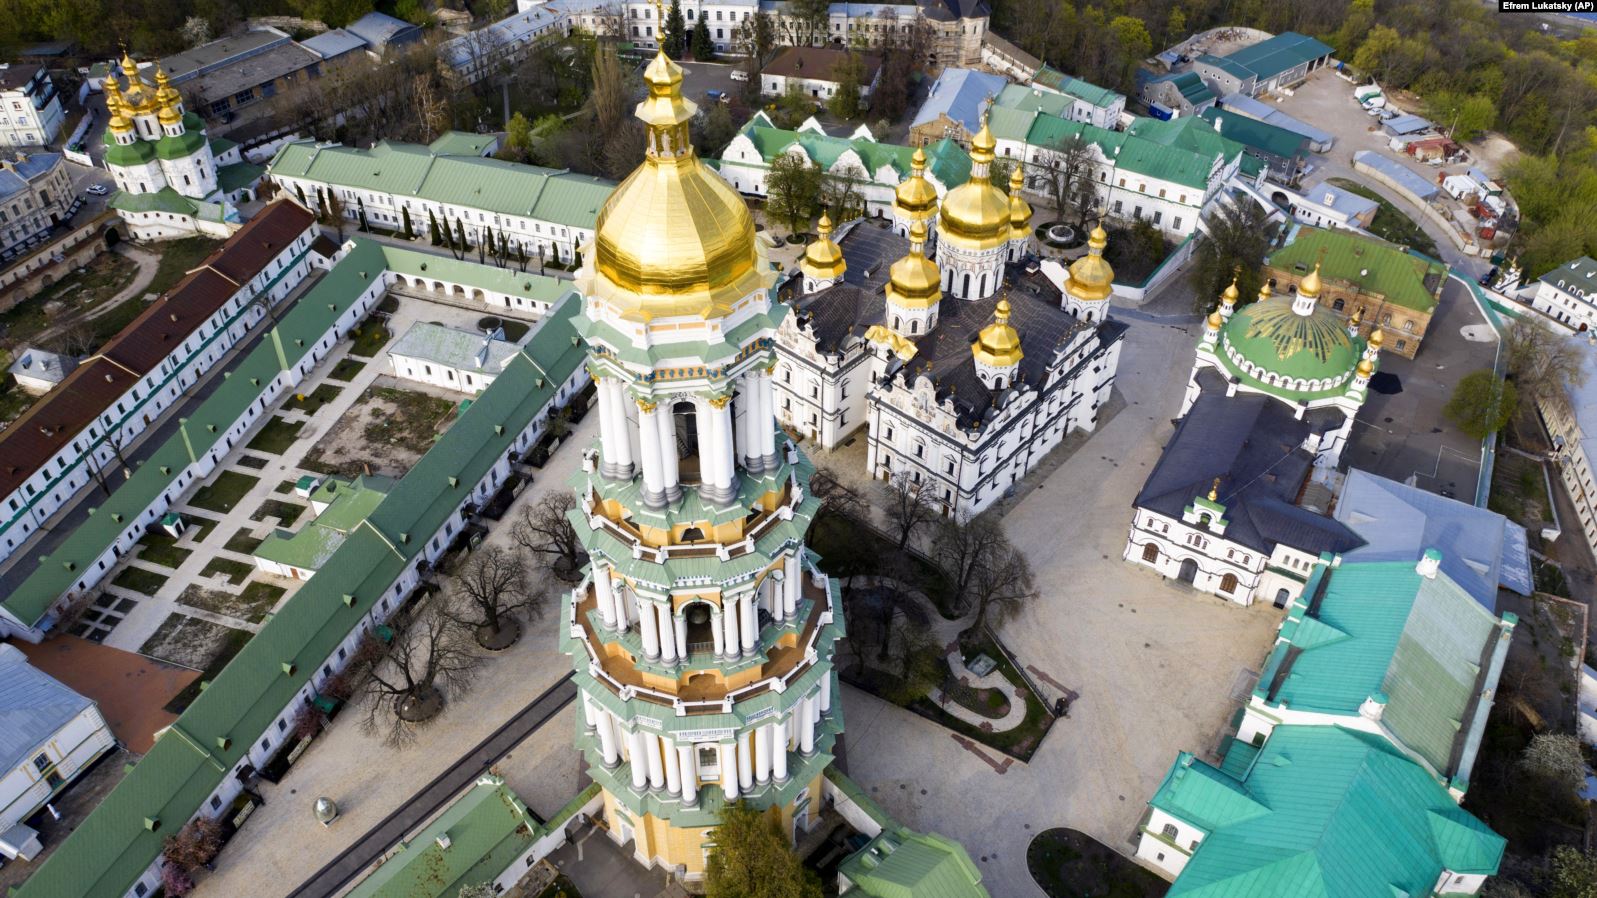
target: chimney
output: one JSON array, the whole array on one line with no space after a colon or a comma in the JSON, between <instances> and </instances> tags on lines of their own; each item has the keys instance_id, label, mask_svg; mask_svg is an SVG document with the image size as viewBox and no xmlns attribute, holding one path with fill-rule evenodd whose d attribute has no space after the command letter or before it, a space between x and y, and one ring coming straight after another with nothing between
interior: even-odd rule
<instances>
[{"instance_id":1,"label":"chimney","mask_svg":"<svg viewBox=\"0 0 1597 898\"><path fill-rule=\"evenodd\" d=\"M1435 579L1439 570L1443 555L1433 547L1425 551L1416 566L1416 571L1422 576L1428 579Z\"/></svg>"},{"instance_id":2,"label":"chimney","mask_svg":"<svg viewBox=\"0 0 1597 898\"><path fill-rule=\"evenodd\" d=\"M1389 700L1387 695L1383 692L1377 692L1367 697L1361 705L1359 712L1361 717L1373 721L1380 721Z\"/></svg>"}]
</instances>

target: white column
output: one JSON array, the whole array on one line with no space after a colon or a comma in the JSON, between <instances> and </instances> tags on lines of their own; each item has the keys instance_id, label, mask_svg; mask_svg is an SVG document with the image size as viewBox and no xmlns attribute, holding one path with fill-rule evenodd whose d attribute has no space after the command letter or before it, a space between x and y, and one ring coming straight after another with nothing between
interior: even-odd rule
<instances>
[{"instance_id":1,"label":"white column","mask_svg":"<svg viewBox=\"0 0 1597 898\"><path fill-rule=\"evenodd\" d=\"M805 696L798 708L794 723L799 727L800 743L800 750L806 757L814 754L814 748L816 731L815 724L815 708L816 702L814 696Z\"/></svg>"},{"instance_id":2,"label":"white column","mask_svg":"<svg viewBox=\"0 0 1597 898\"><path fill-rule=\"evenodd\" d=\"M729 396L718 409L713 403L707 403L711 416L712 443L714 447L714 459L715 485L728 500L735 492L735 452L732 423L733 411Z\"/></svg>"},{"instance_id":3,"label":"white column","mask_svg":"<svg viewBox=\"0 0 1597 898\"><path fill-rule=\"evenodd\" d=\"M771 749L772 733L770 724L766 724L757 728L755 732L755 776L757 781L762 784L768 782L771 776Z\"/></svg>"},{"instance_id":4,"label":"white column","mask_svg":"<svg viewBox=\"0 0 1597 898\"><path fill-rule=\"evenodd\" d=\"M660 644L658 630L658 614L652 602L639 596L639 618L645 655L650 660L658 659L660 655Z\"/></svg>"},{"instance_id":5,"label":"white column","mask_svg":"<svg viewBox=\"0 0 1597 898\"><path fill-rule=\"evenodd\" d=\"M607 710L600 709L598 713L597 726L603 763L606 768L612 768L616 766L619 760L619 752L617 743L615 722Z\"/></svg>"},{"instance_id":6,"label":"white column","mask_svg":"<svg viewBox=\"0 0 1597 898\"><path fill-rule=\"evenodd\" d=\"M754 653L758 637L758 610L756 606L756 591L750 589L741 600L740 621L742 632L742 650L744 654Z\"/></svg>"},{"instance_id":7,"label":"white column","mask_svg":"<svg viewBox=\"0 0 1597 898\"><path fill-rule=\"evenodd\" d=\"M620 440L620 429L616 425L615 415L617 399L613 378L605 377L597 381L598 390L602 466L601 471L608 476L615 476L620 467L615 453L616 447Z\"/></svg>"},{"instance_id":8,"label":"white column","mask_svg":"<svg viewBox=\"0 0 1597 898\"><path fill-rule=\"evenodd\" d=\"M820 711L824 712L828 712L831 706L832 680L832 675L829 671L821 680L820 687Z\"/></svg>"},{"instance_id":9,"label":"white column","mask_svg":"<svg viewBox=\"0 0 1597 898\"><path fill-rule=\"evenodd\" d=\"M664 736L659 737L664 759L667 791L674 795L680 795L682 786L681 769L679 765L679 754L671 740Z\"/></svg>"},{"instance_id":10,"label":"white column","mask_svg":"<svg viewBox=\"0 0 1597 898\"><path fill-rule=\"evenodd\" d=\"M759 429L759 438L763 459L767 468L773 467L777 464L776 449L776 438L774 428L774 396L773 389L774 375L769 372L762 372L758 379L761 408L761 415L757 422Z\"/></svg>"},{"instance_id":11,"label":"white column","mask_svg":"<svg viewBox=\"0 0 1597 898\"><path fill-rule=\"evenodd\" d=\"M608 416L609 430L602 437L615 467L613 474L619 478L631 478L633 465L627 411L628 394L620 379L606 378L605 383L611 398ZM605 394L601 392L601 404ZM607 423L602 418L600 424Z\"/></svg>"},{"instance_id":12,"label":"white column","mask_svg":"<svg viewBox=\"0 0 1597 898\"><path fill-rule=\"evenodd\" d=\"M721 786L727 800L732 802L740 796L737 771L737 748L735 743L732 744L719 744L718 749L720 760L720 766Z\"/></svg>"},{"instance_id":13,"label":"white column","mask_svg":"<svg viewBox=\"0 0 1597 898\"><path fill-rule=\"evenodd\" d=\"M750 744L752 733L746 733L738 737L738 771L740 787L746 791L752 788L754 782L753 775L753 751Z\"/></svg>"},{"instance_id":14,"label":"white column","mask_svg":"<svg viewBox=\"0 0 1597 898\"><path fill-rule=\"evenodd\" d=\"M787 616L785 594L785 571L781 579L777 578L774 572L762 582L761 588L765 594L764 598L775 621L779 624L783 623Z\"/></svg>"},{"instance_id":15,"label":"white column","mask_svg":"<svg viewBox=\"0 0 1597 898\"><path fill-rule=\"evenodd\" d=\"M687 625L685 613L679 611L671 615L672 627L674 631L678 658L686 662L688 656Z\"/></svg>"},{"instance_id":16,"label":"white column","mask_svg":"<svg viewBox=\"0 0 1597 898\"><path fill-rule=\"evenodd\" d=\"M674 417L669 407L660 408L657 418L660 444L662 452L661 457L665 497L670 501L675 501L681 496L679 465Z\"/></svg>"},{"instance_id":17,"label":"white column","mask_svg":"<svg viewBox=\"0 0 1597 898\"><path fill-rule=\"evenodd\" d=\"M656 615L660 632L659 637L661 656L668 663L676 661L677 657L677 642L669 603L660 603L653 606L653 610Z\"/></svg>"},{"instance_id":18,"label":"white column","mask_svg":"<svg viewBox=\"0 0 1597 898\"><path fill-rule=\"evenodd\" d=\"M648 787L653 790L658 790L664 787L664 772L662 760L660 739L653 734L644 734L644 749L647 761Z\"/></svg>"},{"instance_id":19,"label":"white column","mask_svg":"<svg viewBox=\"0 0 1597 898\"><path fill-rule=\"evenodd\" d=\"M593 578L597 606L605 625L612 629L617 629L616 612L611 575L608 569L596 567L593 574Z\"/></svg>"},{"instance_id":20,"label":"white column","mask_svg":"<svg viewBox=\"0 0 1597 898\"><path fill-rule=\"evenodd\" d=\"M782 598L785 604L785 611L788 616L795 613L802 592L803 566L796 549L793 554L784 559L784 588Z\"/></svg>"},{"instance_id":21,"label":"white column","mask_svg":"<svg viewBox=\"0 0 1597 898\"><path fill-rule=\"evenodd\" d=\"M739 380L738 392L733 404L733 414L735 429L734 461L747 467L747 460L751 443L749 437L750 430L749 425L752 420L749 401L751 395L747 375Z\"/></svg>"},{"instance_id":22,"label":"white column","mask_svg":"<svg viewBox=\"0 0 1597 898\"><path fill-rule=\"evenodd\" d=\"M722 622L722 613L718 607L712 607L711 618L711 628L714 654L718 657L723 656L725 643L724 636L724 630Z\"/></svg>"},{"instance_id":23,"label":"white column","mask_svg":"<svg viewBox=\"0 0 1597 898\"><path fill-rule=\"evenodd\" d=\"M785 782L788 778L787 758L788 754L788 727L785 719L779 718L771 724L772 764L772 778L779 783Z\"/></svg>"},{"instance_id":24,"label":"white column","mask_svg":"<svg viewBox=\"0 0 1597 898\"><path fill-rule=\"evenodd\" d=\"M688 744L677 747L682 778L682 798L684 805L691 806L697 804L697 793L698 781L697 760L694 745Z\"/></svg>"},{"instance_id":25,"label":"white column","mask_svg":"<svg viewBox=\"0 0 1597 898\"><path fill-rule=\"evenodd\" d=\"M597 726L597 716L598 712L591 698L588 694L584 693L581 695L585 727L589 732L595 731Z\"/></svg>"},{"instance_id":26,"label":"white column","mask_svg":"<svg viewBox=\"0 0 1597 898\"><path fill-rule=\"evenodd\" d=\"M617 629L625 631L629 627L632 615L629 614L627 593L629 588L623 583L617 584L612 581L612 589L614 605L614 613L617 623Z\"/></svg>"},{"instance_id":27,"label":"white column","mask_svg":"<svg viewBox=\"0 0 1597 898\"><path fill-rule=\"evenodd\" d=\"M628 760L631 767L631 775L633 790L641 792L647 787L647 769L645 741L647 734L640 730L634 730L629 735L629 756Z\"/></svg>"},{"instance_id":28,"label":"white column","mask_svg":"<svg viewBox=\"0 0 1597 898\"><path fill-rule=\"evenodd\" d=\"M639 401L640 441L640 450L643 473L645 502L657 507L664 504L664 497L666 490L666 477L664 467L664 454L661 444L662 429L660 419L667 416L654 404ZM674 459L674 446L671 451Z\"/></svg>"},{"instance_id":29,"label":"white column","mask_svg":"<svg viewBox=\"0 0 1597 898\"><path fill-rule=\"evenodd\" d=\"M729 658L739 656L740 634L738 619L738 601L730 600L724 592L722 598L722 614L724 630L724 655Z\"/></svg>"}]
</instances>

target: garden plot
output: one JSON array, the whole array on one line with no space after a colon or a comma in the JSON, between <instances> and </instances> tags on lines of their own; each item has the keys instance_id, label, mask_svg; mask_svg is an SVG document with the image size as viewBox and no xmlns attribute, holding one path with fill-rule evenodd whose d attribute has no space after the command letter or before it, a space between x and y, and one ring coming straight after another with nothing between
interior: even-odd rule
<instances>
[{"instance_id":1,"label":"garden plot","mask_svg":"<svg viewBox=\"0 0 1597 898\"><path fill-rule=\"evenodd\" d=\"M390 378L383 378L363 393L347 413L307 453L300 467L318 472L352 477L365 472L400 477L413 466L452 422L456 406L449 400L419 392L383 385Z\"/></svg>"}]
</instances>

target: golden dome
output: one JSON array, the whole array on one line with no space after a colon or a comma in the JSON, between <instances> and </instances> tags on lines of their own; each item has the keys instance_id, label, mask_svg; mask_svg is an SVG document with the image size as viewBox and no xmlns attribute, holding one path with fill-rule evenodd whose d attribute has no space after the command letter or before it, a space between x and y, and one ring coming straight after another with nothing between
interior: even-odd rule
<instances>
[{"instance_id":1,"label":"golden dome","mask_svg":"<svg viewBox=\"0 0 1597 898\"><path fill-rule=\"evenodd\" d=\"M1372 375L1374 368L1372 362L1368 359L1362 359L1355 368L1358 375L1366 378Z\"/></svg>"},{"instance_id":2,"label":"golden dome","mask_svg":"<svg viewBox=\"0 0 1597 898\"><path fill-rule=\"evenodd\" d=\"M911 174L900 182L895 191L894 212L896 218L926 221L936 215L938 198L935 187L925 177L927 158L922 148L916 148L911 160Z\"/></svg>"},{"instance_id":3,"label":"golden dome","mask_svg":"<svg viewBox=\"0 0 1597 898\"><path fill-rule=\"evenodd\" d=\"M994 367L1011 367L1019 363L1023 356L1020 337L1015 328L1008 323L1012 309L1008 300L1004 298L999 301L994 310L994 322L981 330L977 341L971 346L975 361Z\"/></svg>"},{"instance_id":4,"label":"golden dome","mask_svg":"<svg viewBox=\"0 0 1597 898\"><path fill-rule=\"evenodd\" d=\"M1384 345L1384 332L1380 329L1375 327L1367 340L1370 346L1378 350Z\"/></svg>"},{"instance_id":5,"label":"golden dome","mask_svg":"<svg viewBox=\"0 0 1597 898\"><path fill-rule=\"evenodd\" d=\"M1007 242L1010 236L1009 199L1001 189L991 183L990 168L994 155L995 142L983 113L982 127L971 143L971 173L966 183L949 191L942 203L938 221L939 237L962 249L983 250L995 248Z\"/></svg>"},{"instance_id":6,"label":"golden dome","mask_svg":"<svg viewBox=\"0 0 1597 898\"><path fill-rule=\"evenodd\" d=\"M1267 280L1261 287L1260 291L1257 298L1261 301L1269 299L1273 293L1272 288Z\"/></svg>"},{"instance_id":7,"label":"golden dome","mask_svg":"<svg viewBox=\"0 0 1597 898\"><path fill-rule=\"evenodd\" d=\"M1010 175L1009 210L1012 239L1023 239L1030 236L1030 222L1032 215L1032 209L1022 196L1022 190L1024 186L1024 175L1018 163Z\"/></svg>"},{"instance_id":8,"label":"golden dome","mask_svg":"<svg viewBox=\"0 0 1597 898\"><path fill-rule=\"evenodd\" d=\"M1307 298L1317 298L1321 290L1320 264L1316 263L1314 270L1301 281L1298 286L1298 294Z\"/></svg>"},{"instance_id":9,"label":"golden dome","mask_svg":"<svg viewBox=\"0 0 1597 898\"><path fill-rule=\"evenodd\" d=\"M1103 301L1112 297L1114 272L1112 266L1101 256L1107 245L1107 234L1100 224L1091 232L1088 243L1088 254L1077 259L1069 266L1070 279L1065 285L1066 292L1076 299L1086 301Z\"/></svg>"},{"instance_id":10,"label":"golden dome","mask_svg":"<svg viewBox=\"0 0 1597 898\"><path fill-rule=\"evenodd\" d=\"M648 321L658 317L693 316L708 318L725 314L742 298L772 285L774 278L747 207L737 192L698 159L690 143L688 126L697 108L681 96L682 69L661 52L643 72L649 95L638 104L635 113L648 127L645 161L611 193L597 217L592 251L594 275L583 277L583 292L613 306L627 319Z\"/></svg>"},{"instance_id":11,"label":"golden dome","mask_svg":"<svg viewBox=\"0 0 1597 898\"><path fill-rule=\"evenodd\" d=\"M808 245L800 265L801 269L805 275L818 280L834 280L842 277L846 269L846 264L841 248L830 238L833 231L832 223L828 215L824 212L818 224L818 238Z\"/></svg>"},{"instance_id":12,"label":"golden dome","mask_svg":"<svg viewBox=\"0 0 1597 898\"><path fill-rule=\"evenodd\" d=\"M1222 295L1222 301L1228 305L1234 305L1239 298L1240 294L1237 284L1239 273L1234 273L1233 278L1229 285L1224 291Z\"/></svg>"},{"instance_id":13,"label":"golden dome","mask_svg":"<svg viewBox=\"0 0 1597 898\"><path fill-rule=\"evenodd\" d=\"M1219 312L1215 311L1208 316L1207 323L1209 329L1218 330L1223 326L1224 320Z\"/></svg>"},{"instance_id":14,"label":"golden dome","mask_svg":"<svg viewBox=\"0 0 1597 898\"><path fill-rule=\"evenodd\" d=\"M167 74L159 67L157 68L155 102L161 106L178 105L182 100L181 95L175 88L171 87Z\"/></svg>"},{"instance_id":15,"label":"golden dome","mask_svg":"<svg viewBox=\"0 0 1597 898\"><path fill-rule=\"evenodd\" d=\"M912 224L910 231L910 249L906 255L893 263L889 270L889 281L885 288L887 302L903 308L918 310L931 309L941 300L941 275L936 263L924 256L925 226L918 221Z\"/></svg>"},{"instance_id":16,"label":"golden dome","mask_svg":"<svg viewBox=\"0 0 1597 898\"><path fill-rule=\"evenodd\" d=\"M158 121L163 126L171 126L181 123L182 119L182 115L174 104L166 104L162 106L158 115Z\"/></svg>"}]
</instances>

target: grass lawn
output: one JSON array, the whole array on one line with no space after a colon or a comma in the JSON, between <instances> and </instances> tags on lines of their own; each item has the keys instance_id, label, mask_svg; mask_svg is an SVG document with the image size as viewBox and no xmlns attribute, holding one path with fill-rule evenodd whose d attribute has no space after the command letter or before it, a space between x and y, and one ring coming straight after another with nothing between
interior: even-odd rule
<instances>
[{"instance_id":1,"label":"grass lawn","mask_svg":"<svg viewBox=\"0 0 1597 898\"><path fill-rule=\"evenodd\" d=\"M122 571L112 582L115 586L148 595L154 595L159 588L167 582L168 577L145 569L129 566Z\"/></svg>"},{"instance_id":2,"label":"grass lawn","mask_svg":"<svg viewBox=\"0 0 1597 898\"><path fill-rule=\"evenodd\" d=\"M329 378L347 382L352 380L366 366L367 360L347 357L336 364L334 368L329 374Z\"/></svg>"},{"instance_id":3,"label":"grass lawn","mask_svg":"<svg viewBox=\"0 0 1597 898\"><path fill-rule=\"evenodd\" d=\"M203 541L217 525L218 520L190 513L184 516L187 527L184 534L190 536L193 542L198 543Z\"/></svg>"},{"instance_id":4,"label":"grass lawn","mask_svg":"<svg viewBox=\"0 0 1597 898\"><path fill-rule=\"evenodd\" d=\"M280 416L273 416L247 445L248 449L280 455L294 444L305 422L290 422Z\"/></svg>"},{"instance_id":5,"label":"grass lawn","mask_svg":"<svg viewBox=\"0 0 1597 898\"><path fill-rule=\"evenodd\" d=\"M191 550L176 547L176 539L159 529L152 529L139 542L139 558L151 563L175 569L192 554Z\"/></svg>"},{"instance_id":6,"label":"grass lawn","mask_svg":"<svg viewBox=\"0 0 1597 898\"><path fill-rule=\"evenodd\" d=\"M391 332L383 325L374 321L368 321L363 323L352 332L354 341L349 351L350 356L358 356L368 359L376 354L392 337Z\"/></svg>"},{"instance_id":7,"label":"grass lawn","mask_svg":"<svg viewBox=\"0 0 1597 898\"><path fill-rule=\"evenodd\" d=\"M262 615L269 613L287 590L283 587L257 581L249 583L245 588L241 597L244 602L252 607L259 607L263 609Z\"/></svg>"},{"instance_id":8,"label":"grass lawn","mask_svg":"<svg viewBox=\"0 0 1597 898\"><path fill-rule=\"evenodd\" d=\"M368 421L363 433L366 440L372 443L396 443L418 453L424 453L430 449L438 436L440 423L455 410L456 404L446 399L419 392L374 386L370 393L392 403L395 407L393 414Z\"/></svg>"},{"instance_id":9,"label":"grass lawn","mask_svg":"<svg viewBox=\"0 0 1597 898\"><path fill-rule=\"evenodd\" d=\"M249 564L226 558L217 557L212 559L201 571L201 576L225 575L231 584L237 586L248 578L254 567Z\"/></svg>"},{"instance_id":10,"label":"grass lawn","mask_svg":"<svg viewBox=\"0 0 1597 898\"><path fill-rule=\"evenodd\" d=\"M964 646L966 657L971 659L978 653L986 654L997 662L996 672L1003 674L1008 681L1025 688L1026 715L1020 726L1001 732L987 732L948 713L928 698L920 698L910 704L910 709L974 740L1025 761L1030 759L1055 721L1040 697L1031 691L1026 681L1009 661L1005 654L985 636ZM987 690L968 690L976 697ZM989 713L972 704L972 709L984 714ZM973 697L973 703L987 700Z\"/></svg>"},{"instance_id":11,"label":"grass lawn","mask_svg":"<svg viewBox=\"0 0 1597 898\"><path fill-rule=\"evenodd\" d=\"M1034 880L1050 898L1161 898L1170 887L1157 876L1099 842L1075 830L1056 828L1039 833L1027 848L1027 863Z\"/></svg>"},{"instance_id":12,"label":"grass lawn","mask_svg":"<svg viewBox=\"0 0 1597 898\"><path fill-rule=\"evenodd\" d=\"M251 583L240 593L205 588L194 585L186 587L178 599L179 603L195 608L255 623L265 619L285 591L282 587L261 583Z\"/></svg>"},{"instance_id":13,"label":"grass lawn","mask_svg":"<svg viewBox=\"0 0 1597 898\"><path fill-rule=\"evenodd\" d=\"M197 492L189 504L197 507L219 512L228 512L259 482L259 478L229 470L221 473L214 481Z\"/></svg>"},{"instance_id":14,"label":"grass lawn","mask_svg":"<svg viewBox=\"0 0 1597 898\"><path fill-rule=\"evenodd\" d=\"M163 242L160 249L160 260L157 271L147 291L162 293L178 282L191 270L198 267L205 258L222 245L223 241L200 237L192 237L179 240Z\"/></svg>"},{"instance_id":15,"label":"grass lawn","mask_svg":"<svg viewBox=\"0 0 1597 898\"><path fill-rule=\"evenodd\" d=\"M286 502L275 499L267 499L262 504L251 516L251 520L263 521L268 517L273 517L277 519L281 527L290 527L307 507L297 503Z\"/></svg>"},{"instance_id":16,"label":"grass lawn","mask_svg":"<svg viewBox=\"0 0 1597 898\"><path fill-rule=\"evenodd\" d=\"M948 679L945 692L950 700L980 715L999 720L1009 713L1010 706L1009 698L1001 689L977 688L962 684L956 680ZM946 659L939 662L946 678L947 664Z\"/></svg>"},{"instance_id":17,"label":"grass lawn","mask_svg":"<svg viewBox=\"0 0 1597 898\"><path fill-rule=\"evenodd\" d=\"M313 415L328 403L334 400L342 391L342 387L335 386L323 383L308 395L298 394L284 405L285 408L302 411Z\"/></svg>"},{"instance_id":18,"label":"grass lawn","mask_svg":"<svg viewBox=\"0 0 1597 898\"><path fill-rule=\"evenodd\" d=\"M1357 182L1348 179L1334 178L1328 182L1379 203L1379 207L1369 229L1375 235L1390 242L1401 244L1434 258L1440 258L1435 244L1418 223L1373 190Z\"/></svg>"},{"instance_id":19,"label":"grass lawn","mask_svg":"<svg viewBox=\"0 0 1597 898\"><path fill-rule=\"evenodd\" d=\"M260 545L263 540L253 537L248 528L241 528L223 545L227 550L249 555Z\"/></svg>"}]
</instances>

